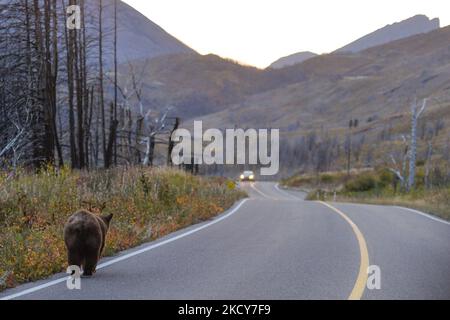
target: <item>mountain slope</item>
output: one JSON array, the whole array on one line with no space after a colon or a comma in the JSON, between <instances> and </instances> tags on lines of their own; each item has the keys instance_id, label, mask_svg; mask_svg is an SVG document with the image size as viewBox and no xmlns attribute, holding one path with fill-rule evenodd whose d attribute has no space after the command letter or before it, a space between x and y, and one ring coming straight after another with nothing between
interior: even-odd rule
<instances>
[{"instance_id":1,"label":"mountain slope","mask_svg":"<svg viewBox=\"0 0 450 320\"><path fill-rule=\"evenodd\" d=\"M316 57L301 64L286 68L285 72L292 72L303 74L303 80L251 96L240 103L225 109L221 112L203 117L205 127L215 127L222 128L238 126L245 127L266 127L281 128L284 132L299 133L314 129L339 129L347 126L350 115L359 119L369 128L374 128L373 119L380 119L379 125L384 125L383 119L388 119L409 112L409 106L415 95L419 97L432 97L429 110L450 110L450 26L425 34L418 35L366 50L356 54L333 54ZM446 112L444 118L450 120L450 112Z\"/></svg>"},{"instance_id":2,"label":"mountain slope","mask_svg":"<svg viewBox=\"0 0 450 320\"><path fill-rule=\"evenodd\" d=\"M246 97L291 83L304 80L306 74L285 68L280 70L262 70L254 67L242 65L229 59L224 59L216 55L203 55L186 53L160 56L152 59L144 59L132 61L131 64L122 64L119 70L121 83L128 83L133 71L143 85L142 96L143 104L152 109L160 110L170 106L174 107L172 113L185 119L201 116L220 111L229 106L244 101ZM137 105L137 101L131 101L132 104Z\"/></svg>"},{"instance_id":3,"label":"mountain slope","mask_svg":"<svg viewBox=\"0 0 450 320\"><path fill-rule=\"evenodd\" d=\"M426 33L440 28L440 23L438 18L431 20L426 15L417 15L415 16L400 22L388 25L353 42L336 51L339 52L358 52L368 48L380 45L404 38L406 38L417 34Z\"/></svg>"},{"instance_id":4,"label":"mountain slope","mask_svg":"<svg viewBox=\"0 0 450 320\"><path fill-rule=\"evenodd\" d=\"M193 50L169 34L155 23L151 21L142 14L124 2L118 0L118 59L119 63L125 63L136 59L151 58L163 55L182 53L195 53ZM104 12L104 30L108 37L112 36L114 16L114 0L103 0ZM87 5L91 7L93 12L98 12L99 0L89 1Z\"/></svg>"},{"instance_id":5,"label":"mountain slope","mask_svg":"<svg viewBox=\"0 0 450 320\"><path fill-rule=\"evenodd\" d=\"M278 69L280 69L289 66L301 63L307 60L316 56L317 56L317 54L307 51L305 52L301 52L290 55L279 59L270 65L269 68Z\"/></svg>"},{"instance_id":6,"label":"mountain slope","mask_svg":"<svg viewBox=\"0 0 450 320\"><path fill-rule=\"evenodd\" d=\"M169 55L133 61L134 69L143 75L143 99L144 105L157 110L174 105L173 113L189 123L194 119L203 119L206 127L275 127L294 134L301 134L307 131L319 128L336 130L345 128L350 114L373 127L372 119L381 119L377 128L384 125L384 120L409 111L409 103L416 93L419 98L429 96L440 99L444 106L449 101L450 77L450 26L424 34L417 35L355 53L337 53L313 57L302 63L279 69L259 69L241 65L214 55L182 54ZM128 66L123 64L121 68L122 79L129 77Z\"/></svg>"}]
</instances>

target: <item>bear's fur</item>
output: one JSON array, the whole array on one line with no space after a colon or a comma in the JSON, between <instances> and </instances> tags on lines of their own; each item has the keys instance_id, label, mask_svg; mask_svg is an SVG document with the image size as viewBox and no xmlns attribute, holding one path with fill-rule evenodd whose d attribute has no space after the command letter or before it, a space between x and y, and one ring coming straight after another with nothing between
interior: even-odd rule
<instances>
[{"instance_id":1,"label":"bear's fur","mask_svg":"<svg viewBox=\"0 0 450 320\"><path fill-rule=\"evenodd\" d=\"M70 216L64 228L64 238L68 253L68 264L78 266L83 269L83 276L91 276L95 273L97 265L102 253L105 243L105 239L109 226L111 220L113 216L112 214L105 216L98 216L85 210L81 210Z\"/></svg>"}]
</instances>

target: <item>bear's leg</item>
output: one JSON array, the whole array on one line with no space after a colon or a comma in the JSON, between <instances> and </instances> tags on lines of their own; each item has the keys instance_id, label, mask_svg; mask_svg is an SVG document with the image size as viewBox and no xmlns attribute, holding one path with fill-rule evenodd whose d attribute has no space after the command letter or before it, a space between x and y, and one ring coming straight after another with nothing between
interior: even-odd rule
<instances>
[{"instance_id":1,"label":"bear's leg","mask_svg":"<svg viewBox=\"0 0 450 320\"><path fill-rule=\"evenodd\" d=\"M83 261L83 259L81 253L80 254L79 250L73 249L69 249L68 252L68 262L69 266L77 266L81 268Z\"/></svg>"},{"instance_id":2,"label":"bear's leg","mask_svg":"<svg viewBox=\"0 0 450 320\"><path fill-rule=\"evenodd\" d=\"M98 250L94 250L90 249L85 252L85 261L83 275L88 277L93 275L95 273L98 260Z\"/></svg>"}]
</instances>

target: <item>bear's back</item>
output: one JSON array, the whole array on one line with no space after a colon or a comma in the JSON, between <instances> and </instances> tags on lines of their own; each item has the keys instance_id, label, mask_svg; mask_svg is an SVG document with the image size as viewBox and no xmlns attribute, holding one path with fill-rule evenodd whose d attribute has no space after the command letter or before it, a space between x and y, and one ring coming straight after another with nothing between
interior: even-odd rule
<instances>
[{"instance_id":1,"label":"bear's back","mask_svg":"<svg viewBox=\"0 0 450 320\"><path fill-rule=\"evenodd\" d=\"M90 247L100 247L103 245L104 237L104 229L101 225L100 219L93 214L83 210L81 210L72 215L68 220L64 230L64 235L65 241L68 247L77 247L80 249L87 246Z\"/></svg>"}]
</instances>

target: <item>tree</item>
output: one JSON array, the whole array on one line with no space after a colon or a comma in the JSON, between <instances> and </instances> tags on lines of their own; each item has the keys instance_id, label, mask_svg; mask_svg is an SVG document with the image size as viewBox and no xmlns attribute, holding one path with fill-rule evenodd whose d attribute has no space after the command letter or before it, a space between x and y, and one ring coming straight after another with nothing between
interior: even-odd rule
<instances>
[{"instance_id":1,"label":"tree","mask_svg":"<svg viewBox=\"0 0 450 320\"><path fill-rule=\"evenodd\" d=\"M390 154L390 158L394 166L393 168L389 168L390 171L395 174L396 178L400 181L401 187L402 189L406 189L406 176L407 172L406 172L408 157L409 159L409 146L407 140L407 138L403 135L402 134L403 147L404 145L403 150L401 154L401 163L400 168L399 170L396 158L393 153Z\"/></svg>"},{"instance_id":2,"label":"tree","mask_svg":"<svg viewBox=\"0 0 450 320\"><path fill-rule=\"evenodd\" d=\"M117 0L114 0L114 117L113 122L116 123L118 122L117 117L117 111L118 91L118 76L117 72L118 72L117 49L118 36L117 13ZM114 149L114 164L117 165L117 141L115 136L110 138L114 139L113 143Z\"/></svg>"},{"instance_id":3,"label":"tree","mask_svg":"<svg viewBox=\"0 0 450 320\"><path fill-rule=\"evenodd\" d=\"M359 123L359 120L357 119L351 119L349 122L349 134L346 142L347 160L347 176L350 176L351 166L352 145L353 131L353 129L358 127Z\"/></svg>"},{"instance_id":4,"label":"tree","mask_svg":"<svg viewBox=\"0 0 450 320\"><path fill-rule=\"evenodd\" d=\"M409 165L409 175L407 188L409 192L413 188L415 184L416 170L417 146L417 128L418 120L425 110L427 106L427 99L424 99L420 109L417 103L417 97L413 103L411 107L411 140L410 144Z\"/></svg>"},{"instance_id":5,"label":"tree","mask_svg":"<svg viewBox=\"0 0 450 320\"><path fill-rule=\"evenodd\" d=\"M428 143L427 154L426 158L425 173L425 184L426 188L430 188L431 186L430 172L431 168L431 163L433 152L433 148L431 140Z\"/></svg>"},{"instance_id":6,"label":"tree","mask_svg":"<svg viewBox=\"0 0 450 320\"><path fill-rule=\"evenodd\" d=\"M179 128L180 123L180 119L177 117L174 118L175 122L173 128L170 133L169 138L168 148L167 163L168 166L172 166L172 152L174 147L174 143L172 140L173 133Z\"/></svg>"},{"instance_id":7,"label":"tree","mask_svg":"<svg viewBox=\"0 0 450 320\"><path fill-rule=\"evenodd\" d=\"M73 29L64 28L64 32L66 49L66 78L68 90L68 104L69 108L68 112L69 120L69 134L70 156L71 164L72 168L76 168L78 164L78 157L76 144L75 131L75 110L74 99L75 95L74 76L74 61L75 57L74 48L74 42L76 39L75 30ZM66 12L66 7L64 1L62 1L63 11ZM70 0L68 5L74 5L75 1Z\"/></svg>"},{"instance_id":8,"label":"tree","mask_svg":"<svg viewBox=\"0 0 450 320\"><path fill-rule=\"evenodd\" d=\"M106 154L106 131L105 108L104 90L104 86L103 55L103 0L99 0L99 6L98 29L98 36L99 66L99 110L101 121L101 128L102 148L103 154Z\"/></svg>"}]
</instances>

